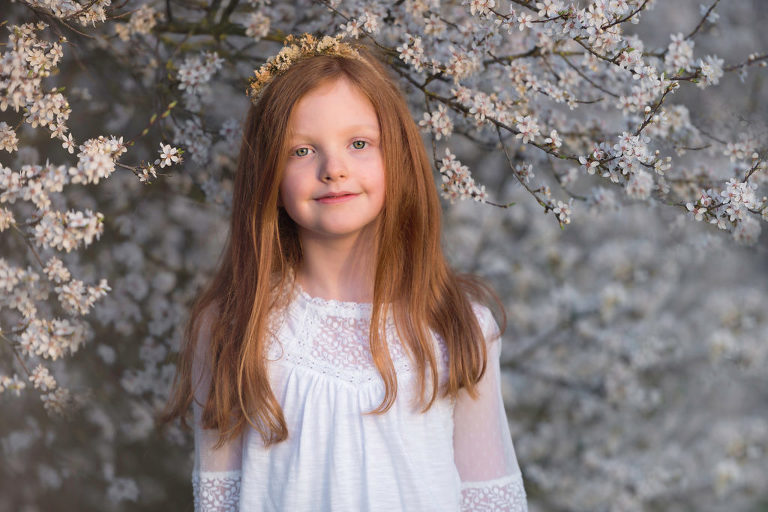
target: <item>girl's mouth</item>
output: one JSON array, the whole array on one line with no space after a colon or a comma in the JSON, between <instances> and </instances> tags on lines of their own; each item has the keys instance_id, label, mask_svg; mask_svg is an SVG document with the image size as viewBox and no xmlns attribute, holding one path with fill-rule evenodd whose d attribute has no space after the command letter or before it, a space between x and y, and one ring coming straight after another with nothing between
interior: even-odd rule
<instances>
[{"instance_id":1,"label":"girl's mouth","mask_svg":"<svg viewBox=\"0 0 768 512\"><path fill-rule=\"evenodd\" d=\"M324 204L335 204L345 202L354 198L359 194L347 193L343 193L338 195L329 195L318 198L315 200Z\"/></svg>"}]
</instances>

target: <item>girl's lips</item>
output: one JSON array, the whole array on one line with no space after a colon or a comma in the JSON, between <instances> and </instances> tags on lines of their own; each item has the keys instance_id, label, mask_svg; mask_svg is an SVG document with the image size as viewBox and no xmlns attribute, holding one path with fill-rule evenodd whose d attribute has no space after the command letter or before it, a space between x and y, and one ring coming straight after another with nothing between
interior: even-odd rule
<instances>
[{"instance_id":1,"label":"girl's lips","mask_svg":"<svg viewBox=\"0 0 768 512\"><path fill-rule=\"evenodd\" d=\"M315 200L324 204L335 204L345 202L354 198L359 194L345 194L337 196L329 196L321 197Z\"/></svg>"}]
</instances>

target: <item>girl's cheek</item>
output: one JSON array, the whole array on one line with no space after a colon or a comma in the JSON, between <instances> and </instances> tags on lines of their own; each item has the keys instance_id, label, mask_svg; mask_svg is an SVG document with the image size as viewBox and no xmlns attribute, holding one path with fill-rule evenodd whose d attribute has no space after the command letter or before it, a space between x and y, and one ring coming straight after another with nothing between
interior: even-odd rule
<instances>
[{"instance_id":1,"label":"girl's cheek","mask_svg":"<svg viewBox=\"0 0 768 512\"><path fill-rule=\"evenodd\" d=\"M383 157L380 152L376 150L371 151L358 153L360 161L369 162L378 162L382 161Z\"/></svg>"}]
</instances>

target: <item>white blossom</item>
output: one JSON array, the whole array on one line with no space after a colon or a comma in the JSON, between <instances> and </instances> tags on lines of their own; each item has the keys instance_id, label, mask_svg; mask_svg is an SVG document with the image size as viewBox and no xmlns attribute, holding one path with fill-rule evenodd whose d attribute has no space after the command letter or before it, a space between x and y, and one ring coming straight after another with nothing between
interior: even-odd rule
<instances>
[{"instance_id":1,"label":"white blossom","mask_svg":"<svg viewBox=\"0 0 768 512\"><path fill-rule=\"evenodd\" d=\"M70 280L71 275L68 269L64 266L62 261L58 257L54 256L47 261L44 271L50 280L59 283Z\"/></svg>"},{"instance_id":2,"label":"white blossom","mask_svg":"<svg viewBox=\"0 0 768 512\"><path fill-rule=\"evenodd\" d=\"M98 286L86 286L81 280L72 280L54 288L55 292L58 293L58 299L64 309L71 313L85 315L96 301L112 289L107 284L106 280L102 279Z\"/></svg>"},{"instance_id":3,"label":"white blossom","mask_svg":"<svg viewBox=\"0 0 768 512\"><path fill-rule=\"evenodd\" d=\"M404 62L413 66L416 71L422 71L426 61L422 44L422 38L406 33L404 35L406 42L402 45L397 47L397 51L399 52L399 58Z\"/></svg>"},{"instance_id":4,"label":"white blossom","mask_svg":"<svg viewBox=\"0 0 768 512\"><path fill-rule=\"evenodd\" d=\"M681 32L670 36L672 41L669 45L665 57L665 69L675 74L681 68L687 71L691 70L693 59L693 50L695 42L691 40L687 40Z\"/></svg>"},{"instance_id":5,"label":"white blossom","mask_svg":"<svg viewBox=\"0 0 768 512\"><path fill-rule=\"evenodd\" d=\"M18 150L18 139L14 130L5 122L0 122L0 150L5 150L11 153Z\"/></svg>"},{"instance_id":6,"label":"white blossom","mask_svg":"<svg viewBox=\"0 0 768 512\"><path fill-rule=\"evenodd\" d=\"M148 5L142 5L133 12L128 23L119 23L114 25L115 30L119 38L124 41L129 41L131 37L137 34L149 34L157 24L159 13L152 7Z\"/></svg>"},{"instance_id":7,"label":"white blossom","mask_svg":"<svg viewBox=\"0 0 768 512\"><path fill-rule=\"evenodd\" d=\"M565 8L560 0L544 0L541 2L536 2L536 9L538 9L538 16L541 17L551 18L557 16L559 11Z\"/></svg>"},{"instance_id":8,"label":"white blossom","mask_svg":"<svg viewBox=\"0 0 768 512\"><path fill-rule=\"evenodd\" d=\"M9 209L0 207L0 232L1 232L7 229L12 225L16 223L13 213Z\"/></svg>"},{"instance_id":9,"label":"white blossom","mask_svg":"<svg viewBox=\"0 0 768 512\"><path fill-rule=\"evenodd\" d=\"M159 152L161 157L155 161L155 165L158 165L162 168L173 165L175 163L180 163L182 160L178 149L170 145L166 145L161 143Z\"/></svg>"},{"instance_id":10,"label":"white blossom","mask_svg":"<svg viewBox=\"0 0 768 512\"><path fill-rule=\"evenodd\" d=\"M494 8L496 4L495 0L464 0L463 4L464 3L469 5L471 14L479 16L487 15L490 10Z\"/></svg>"},{"instance_id":11,"label":"white blossom","mask_svg":"<svg viewBox=\"0 0 768 512\"><path fill-rule=\"evenodd\" d=\"M34 240L37 245L44 247L50 247L68 252L82 245L89 246L95 239L99 239L103 231L103 214L88 210L84 212L71 210L65 213L50 211L46 212L34 229Z\"/></svg>"},{"instance_id":12,"label":"white blossom","mask_svg":"<svg viewBox=\"0 0 768 512\"><path fill-rule=\"evenodd\" d=\"M751 217L743 217L736 225L733 232L733 238L740 244L750 246L755 245L761 232L761 227L760 222Z\"/></svg>"},{"instance_id":13,"label":"white blossom","mask_svg":"<svg viewBox=\"0 0 768 512\"><path fill-rule=\"evenodd\" d=\"M447 27L445 22L438 17L438 16L431 13L429 17L424 19L424 31L425 35L432 36L437 36L445 32Z\"/></svg>"},{"instance_id":14,"label":"white blossom","mask_svg":"<svg viewBox=\"0 0 768 512\"><path fill-rule=\"evenodd\" d=\"M123 501L137 501L139 494L139 489L134 478L113 478L107 490L107 497L111 503L117 504Z\"/></svg>"},{"instance_id":15,"label":"white blossom","mask_svg":"<svg viewBox=\"0 0 768 512\"><path fill-rule=\"evenodd\" d=\"M453 123L451 120L447 110L443 104L439 104L437 110L431 113L425 112L423 118L419 123L425 130L433 132L437 141L444 137L448 138L451 134L453 129Z\"/></svg>"},{"instance_id":16,"label":"white blossom","mask_svg":"<svg viewBox=\"0 0 768 512\"><path fill-rule=\"evenodd\" d=\"M626 192L629 197L640 199L648 199L653 189L654 184L653 177L650 173L642 170L639 170L632 174L626 187Z\"/></svg>"},{"instance_id":17,"label":"white blossom","mask_svg":"<svg viewBox=\"0 0 768 512\"><path fill-rule=\"evenodd\" d=\"M58 386L56 389L48 393L41 395L41 399L43 402L44 407L46 411L53 415L61 415L67 410L72 400L72 396L69 390Z\"/></svg>"},{"instance_id":18,"label":"white blossom","mask_svg":"<svg viewBox=\"0 0 768 512\"><path fill-rule=\"evenodd\" d=\"M538 125L536 119L529 115L523 116L518 115L516 118L516 127L519 132L515 136L515 138L522 138L522 142L526 143L535 139L534 138L540 134Z\"/></svg>"},{"instance_id":19,"label":"white blossom","mask_svg":"<svg viewBox=\"0 0 768 512\"><path fill-rule=\"evenodd\" d=\"M30 380L36 389L40 389L43 391L53 390L56 386L56 381L50 374L48 369L41 364L35 367L30 376Z\"/></svg>"},{"instance_id":20,"label":"white blossom","mask_svg":"<svg viewBox=\"0 0 768 512\"><path fill-rule=\"evenodd\" d=\"M108 139L102 135L95 139L90 139L79 146L78 165L69 169L72 183L86 184L91 183L98 184L101 179L109 177L115 171L115 161L128 149L124 146L122 137L118 138L113 136Z\"/></svg>"},{"instance_id":21,"label":"white blossom","mask_svg":"<svg viewBox=\"0 0 768 512\"><path fill-rule=\"evenodd\" d=\"M572 207L573 200L571 199L568 203L558 200L556 205L553 209L553 211L557 216L558 220L564 224L570 224L571 221Z\"/></svg>"},{"instance_id":22,"label":"white blossom","mask_svg":"<svg viewBox=\"0 0 768 512\"><path fill-rule=\"evenodd\" d=\"M26 384L16 373L11 377L4 375L0 375L0 394L6 390L15 392L16 396L20 396L21 391L26 388Z\"/></svg>"},{"instance_id":23,"label":"white blossom","mask_svg":"<svg viewBox=\"0 0 768 512\"><path fill-rule=\"evenodd\" d=\"M698 64L701 70L702 78L697 85L702 88L712 85L717 85L724 73L723 68L724 60L716 56L707 55L704 59L699 59Z\"/></svg>"},{"instance_id":24,"label":"white blossom","mask_svg":"<svg viewBox=\"0 0 768 512\"><path fill-rule=\"evenodd\" d=\"M213 76L223 65L224 59L220 58L217 52L203 52L195 56L187 57L178 69L179 88L184 94L184 99L187 105L190 110L199 110L200 106L201 96L207 96L210 92L210 88L209 83Z\"/></svg>"},{"instance_id":25,"label":"white blossom","mask_svg":"<svg viewBox=\"0 0 768 512\"><path fill-rule=\"evenodd\" d=\"M528 28L534 27L532 22L536 19L534 17L526 13L523 13L517 17L517 21L519 25L519 30L522 31Z\"/></svg>"},{"instance_id":26,"label":"white blossom","mask_svg":"<svg viewBox=\"0 0 768 512\"><path fill-rule=\"evenodd\" d=\"M265 15L260 11L256 12L250 13L246 23L246 35L258 40L267 36L271 26L271 19Z\"/></svg>"},{"instance_id":27,"label":"white blossom","mask_svg":"<svg viewBox=\"0 0 768 512\"><path fill-rule=\"evenodd\" d=\"M558 148L562 146L562 141L557 131L557 130L552 129L549 136L545 138L544 142L551 145L555 148Z\"/></svg>"},{"instance_id":28,"label":"white blossom","mask_svg":"<svg viewBox=\"0 0 768 512\"><path fill-rule=\"evenodd\" d=\"M699 9L700 13L702 16L706 15L706 21L712 24L716 23L720 16L715 9L709 10L711 5L700 4ZM709 14L706 13L709 11Z\"/></svg>"},{"instance_id":29,"label":"white blossom","mask_svg":"<svg viewBox=\"0 0 768 512\"><path fill-rule=\"evenodd\" d=\"M453 202L457 199L466 199L470 198L476 201L484 202L487 198L484 186L478 187L475 183L467 166L460 163L447 147L446 150L446 155L442 160L440 171L442 179L442 196Z\"/></svg>"}]
</instances>

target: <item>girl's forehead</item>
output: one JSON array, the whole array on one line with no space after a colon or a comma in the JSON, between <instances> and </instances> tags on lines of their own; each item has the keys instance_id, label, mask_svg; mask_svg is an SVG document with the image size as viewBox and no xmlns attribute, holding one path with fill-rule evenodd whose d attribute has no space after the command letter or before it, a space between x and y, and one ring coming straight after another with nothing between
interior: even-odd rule
<instances>
[{"instance_id":1,"label":"girl's forehead","mask_svg":"<svg viewBox=\"0 0 768 512\"><path fill-rule=\"evenodd\" d=\"M326 101L330 97L336 97L340 96L347 100L367 103L373 109L373 104L362 89L348 78L344 75L326 79L316 85L303 94L297 101L294 110L304 104L312 102L321 102Z\"/></svg>"},{"instance_id":2,"label":"girl's forehead","mask_svg":"<svg viewBox=\"0 0 768 512\"><path fill-rule=\"evenodd\" d=\"M340 78L322 83L306 93L296 102L290 113L288 125L288 132L292 133L303 128L316 130L325 127L344 125L353 128L365 128L378 131L379 127L379 116L374 105L365 93L347 79Z\"/></svg>"}]
</instances>

